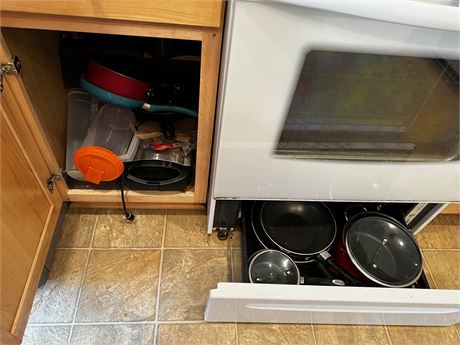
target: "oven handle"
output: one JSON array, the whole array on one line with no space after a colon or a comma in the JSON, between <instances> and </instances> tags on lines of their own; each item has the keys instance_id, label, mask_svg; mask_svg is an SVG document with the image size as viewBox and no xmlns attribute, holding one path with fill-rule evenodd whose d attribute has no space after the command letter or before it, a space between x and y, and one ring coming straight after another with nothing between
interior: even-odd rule
<instances>
[{"instance_id":1,"label":"oven handle","mask_svg":"<svg viewBox=\"0 0 460 345\"><path fill-rule=\"evenodd\" d=\"M375 20L431 29L450 31L460 31L460 7L456 6L442 5L418 1L398 0L376 0L372 1L368 0L355 1L343 0L274 0L270 1L264 0L251 0L254 1L260 1L273 4L288 4L307 8L311 8L346 14Z\"/></svg>"}]
</instances>

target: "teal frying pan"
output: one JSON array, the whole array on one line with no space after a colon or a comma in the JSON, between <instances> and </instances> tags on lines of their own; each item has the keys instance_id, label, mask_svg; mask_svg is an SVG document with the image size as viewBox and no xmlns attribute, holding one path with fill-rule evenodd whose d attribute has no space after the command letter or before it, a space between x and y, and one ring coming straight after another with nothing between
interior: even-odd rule
<instances>
[{"instance_id":1,"label":"teal frying pan","mask_svg":"<svg viewBox=\"0 0 460 345\"><path fill-rule=\"evenodd\" d=\"M87 81L83 76L80 80L81 87L87 92L93 96L104 102L131 109L141 108L147 111L152 113L163 112L174 112L186 115L193 117L197 117L197 112L193 110L186 108L178 106L170 105L154 105L146 103L143 101L138 100L121 96L110 92L100 88Z\"/></svg>"}]
</instances>

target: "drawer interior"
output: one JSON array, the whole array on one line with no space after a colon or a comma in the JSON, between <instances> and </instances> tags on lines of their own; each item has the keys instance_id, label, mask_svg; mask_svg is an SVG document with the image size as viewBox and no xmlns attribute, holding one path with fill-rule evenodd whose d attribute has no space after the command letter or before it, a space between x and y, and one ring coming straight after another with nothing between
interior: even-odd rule
<instances>
[{"instance_id":1,"label":"drawer interior","mask_svg":"<svg viewBox=\"0 0 460 345\"><path fill-rule=\"evenodd\" d=\"M245 201L242 206L241 231L242 229L242 272L243 282L250 283L248 270L251 257L255 253L265 248L263 246L253 230L253 226L259 226L252 221L252 210L255 202L251 201ZM403 215L414 205L410 204L392 204L370 203L359 203L369 211L377 211L377 208L381 212L389 215L397 219L404 224L404 219ZM343 215L343 210L350 204L337 202L329 202L325 204L331 211L337 223L337 234L336 241L339 236L342 236L342 230L345 225L345 219ZM297 260L296 264L299 270L301 277L315 277L326 278L315 262L298 262ZM430 285L423 271L422 274L416 283L407 288L429 289ZM365 287L383 287L370 281ZM279 249L274 245L267 245L269 249ZM334 278L341 279L335 273Z\"/></svg>"}]
</instances>

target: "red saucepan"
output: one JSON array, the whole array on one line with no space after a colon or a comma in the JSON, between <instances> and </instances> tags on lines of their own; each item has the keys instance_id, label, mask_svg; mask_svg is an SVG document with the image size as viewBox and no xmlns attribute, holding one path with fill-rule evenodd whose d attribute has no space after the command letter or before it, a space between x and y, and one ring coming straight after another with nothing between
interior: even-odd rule
<instances>
[{"instance_id":1,"label":"red saucepan","mask_svg":"<svg viewBox=\"0 0 460 345\"><path fill-rule=\"evenodd\" d=\"M150 113L172 112L193 117L198 117L198 113L194 110L170 104L153 104L145 103L147 92L149 88L149 84L144 82L133 79L111 70L93 61L89 65L87 74L80 79L81 87L87 92L93 96L104 102L131 109L136 109L141 108Z\"/></svg>"},{"instance_id":2,"label":"red saucepan","mask_svg":"<svg viewBox=\"0 0 460 345\"><path fill-rule=\"evenodd\" d=\"M142 101L146 99L147 94L150 88L150 83L138 80L132 78L112 70L94 61L89 61L85 75L85 79L92 84L109 92L125 97Z\"/></svg>"}]
</instances>

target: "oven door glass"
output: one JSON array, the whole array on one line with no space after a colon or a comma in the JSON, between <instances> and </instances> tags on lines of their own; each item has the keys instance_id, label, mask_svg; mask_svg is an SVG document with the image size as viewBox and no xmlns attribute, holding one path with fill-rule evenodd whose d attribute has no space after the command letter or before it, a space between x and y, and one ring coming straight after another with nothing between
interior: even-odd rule
<instances>
[{"instance_id":1,"label":"oven door glass","mask_svg":"<svg viewBox=\"0 0 460 345\"><path fill-rule=\"evenodd\" d=\"M459 60L451 60L345 52L312 50L306 56L274 154L297 158L309 158L359 160L409 161L450 161L459 159Z\"/></svg>"}]
</instances>

